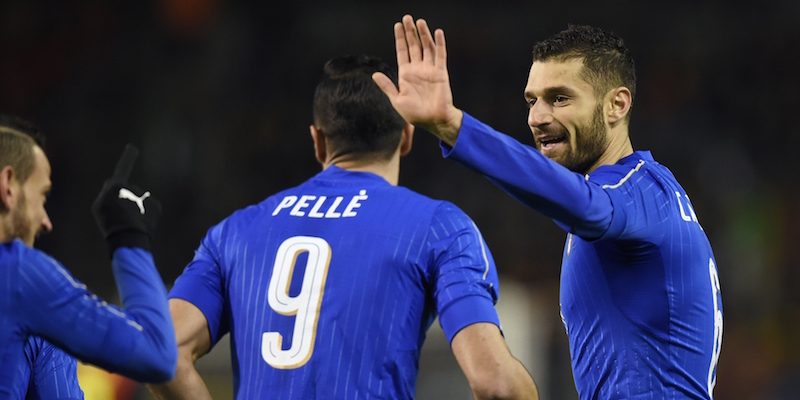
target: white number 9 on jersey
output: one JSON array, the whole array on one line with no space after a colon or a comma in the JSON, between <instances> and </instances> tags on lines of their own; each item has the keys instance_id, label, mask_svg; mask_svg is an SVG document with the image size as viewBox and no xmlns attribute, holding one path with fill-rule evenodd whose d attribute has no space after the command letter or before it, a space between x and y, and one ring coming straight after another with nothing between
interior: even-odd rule
<instances>
[{"instance_id":1,"label":"white number 9 on jersey","mask_svg":"<svg viewBox=\"0 0 800 400\"><path fill-rule=\"evenodd\" d=\"M272 367L280 369L289 369L301 367L309 360L313 352L317 325L332 249L324 239L316 237L296 236L285 240L278 249L268 291L268 302L271 308L282 315L296 316L291 347L286 350L282 349L283 336L277 332L263 332L261 345L262 358ZM300 291L296 297L290 297L289 291L298 256L303 253L308 253L307 261Z\"/></svg>"}]
</instances>

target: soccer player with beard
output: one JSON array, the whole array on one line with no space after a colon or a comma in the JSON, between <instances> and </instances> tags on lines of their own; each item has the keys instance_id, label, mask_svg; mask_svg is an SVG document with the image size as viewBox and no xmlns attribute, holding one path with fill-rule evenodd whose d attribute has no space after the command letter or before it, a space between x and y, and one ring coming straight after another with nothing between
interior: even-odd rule
<instances>
[{"instance_id":1,"label":"soccer player with beard","mask_svg":"<svg viewBox=\"0 0 800 400\"><path fill-rule=\"evenodd\" d=\"M160 213L160 205L151 198L142 203L146 210L141 210L136 202L120 197L121 191L141 192L126 182L135 158L135 150L125 152L112 179L108 180L98 196L93 210L108 243L123 309L109 305L91 293L54 259L32 247L37 236L54 228L43 205L51 188L49 162L41 146L27 131L32 125L10 117L1 117L0 123L0 267L0 318L3 328L0 332L0 398L84 398L77 384L75 361L65 354L141 381L165 381L174 374L177 350L166 298L166 291L149 252L149 236Z\"/></svg>"},{"instance_id":2,"label":"soccer player with beard","mask_svg":"<svg viewBox=\"0 0 800 400\"><path fill-rule=\"evenodd\" d=\"M711 399L722 340L722 305L717 269L712 249L683 188L668 169L655 161L649 151L634 151L629 136L629 117L636 88L634 64L621 38L589 26L573 26L537 44L524 94L529 107L528 120L536 145L536 150L498 132L454 106L447 68L444 32L437 29L435 40L426 22L407 15L394 27L399 73L398 87L380 73L373 77L404 119L437 135L445 155L482 174L523 203L548 216L568 233L562 261L560 299L562 318L569 337L574 379L581 399Z\"/></svg>"}]
</instances>

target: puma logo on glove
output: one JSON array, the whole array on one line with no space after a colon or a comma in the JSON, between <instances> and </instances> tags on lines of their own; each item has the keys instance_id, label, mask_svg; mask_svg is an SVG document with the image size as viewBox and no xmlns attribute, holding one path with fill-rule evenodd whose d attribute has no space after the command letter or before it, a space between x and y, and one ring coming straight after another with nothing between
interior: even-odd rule
<instances>
[{"instance_id":1,"label":"puma logo on glove","mask_svg":"<svg viewBox=\"0 0 800 400\"><path fill-rule=\"evenodd\" d=\"M119 191L118 197L121 199L126 199L132 201L137 205L139 209L141 214L145 214L145 209L143 203L146 198L150 196L150 192L148 191L144 193L141 197L137 196L132 192L128 189L122 187Z\"/></svg>"}]
</instances>

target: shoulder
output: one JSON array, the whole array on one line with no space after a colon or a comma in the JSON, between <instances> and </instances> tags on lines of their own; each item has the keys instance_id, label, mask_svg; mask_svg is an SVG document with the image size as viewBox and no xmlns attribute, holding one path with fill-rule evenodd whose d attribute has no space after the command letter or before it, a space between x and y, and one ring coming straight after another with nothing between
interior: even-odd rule
<instances>
[{"instance_id":1,"label":"shoulder","mask_svg":"<svg viewBox=\"0 0 800 400\"><path fill-rule=\"evenodd\" d=\"M414 214L422 218L430 218L432 224L442 223L443 221L458 222L468 222L470 225L472 222L468 215L461 209L451 202L446 200L434 199L404 187L399 186L392 189L391 197L395 199L400 203L405 204L407 208L412 209Z\"/></svg>"},{"instance_id":2,"label":"shoulder","mask_svg":"<svg viewBox=\"0 0 800 400\"><path fill-rule=\"evenodd\" d=\"M637 181L642 175L644 168L648 161L643 159L638 159L633 162L627 162L623 164L606 165L601 167L586 176L588 180L599 185L604 189L616 189L626 184L630 184Z\"/></svg>"},{"instance_id":3,"label":"shoulder","mask_svg":"<svg viewBox=\"0 0 800 400\"><path fill-rule=\"evenodd\" d=\"M599 185L604 189L633 188L637 186L641 186L649 187L651 183L662 183L660 177L668 177L674 181L674 179L668 169L657 162L651 156L649 151L638 151L633 154L624 158L613 165L604 165L586 176L587 180ZM640 185L643 183L647 185Z\"/></svg>"},{"instance_id":4,"label":"shoulder","mask_svg":"<svg viewBox=\"0 0 800 400\"><path fill-rule=\"evenodd\" d=\"M4 264L9 264L18 268L45 268L60 267L60 265L54 258L39 250L28 246L18 238L8 243L3 244L3 256Z\"/></svg>"}]
</instances>

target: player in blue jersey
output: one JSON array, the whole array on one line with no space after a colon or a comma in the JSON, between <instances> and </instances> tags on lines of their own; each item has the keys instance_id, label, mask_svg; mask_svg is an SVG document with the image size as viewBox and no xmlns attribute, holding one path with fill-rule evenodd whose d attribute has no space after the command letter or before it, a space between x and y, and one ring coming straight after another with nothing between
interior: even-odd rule
<instances>
[{"instance_id":1,"label":"player in blue jersey","mask_svg":"<svg viewBox=\"0 0 800 400\"><path fill-rule=\"evenodd\" d=\"M548 216L568 233L562 261L560 299L562 317L569 337L574 379L581 399L711 399L722 340L722 305L716 264L711 247L686 194L669 170L655 161L649 151L633 151L628 129L635 88L635 66L621 39L594 27L573 26L536 45L525 93L529 107L528 120L536 145L536 150L499 133L454 106L447 68L444 32L436 29L434 38L425 21L406 15L394 28L399 71L399 86L378 73L373 77L405 119L434 133L442 142L443 154L483 174L517 199Z\"/></svg>"},{"instance_id":2,"label":"player in blue jersey","mask_svg":"<svg viewBox=\"0 0 800 400\"><path fill-rule=\"evenodd\" d=\"M314 97L314 124L310 128L316 155L324 170L299 186L282 191L257 204L238 211L209 230L192 260L169 293L179 346L179 365L175 380L170 385L150 388L161 398L205 399L211 397L192 364L229 332L231 336L235 399L414 399L420 352L427 330L437 316L477 399L504 398L537 399L534 381L504 343L494 305L498 297L498 281L493 259L475 224L452 203L433 200L398 186L399 159L411 149L413 127L401 118L371 79L373 71L391 72L387 64L368 56L347 56L328 61Z\"/></svg>"},{"instance_id":3,"label":"player in blue jersey","mask_svg":"<svg viewBox=\"0 0 800 400\"><path fill-rule=\"evenodd\" d=\"M24 399L27 395L31 398L81 398L83 393L75 392L74 377L62 377L61 373L74 374L73 362L62 353L52 350L49 343L82 360L142 381L166 381L174 375L177 351L164 288L149 251L149 233L158 218L160 207L148 194L136 196L140 191L126 182L136 156L134 149L125 153L112 179L107 181L97 199L93 210L108 244L124 310L107 304L92 294L53 258L31 247L37 235L52 230L52 224L43 205L51 186L49 161L39 144L23 131L5 126L0 129L0 261L0 283L5 289L0 292L0 318L4 327L0 334L0 398Z\"/></svg>"},{"instance_id":4,"label":"player in blue jersey","mask_svg":"<svg viewBox=\"0 0 800 400\"><path fill-rule=\"evenodd\" d=\"M40 337L29 336L24 348L26 362L18 366L23 377L16 383L17 387L12 390L18 393L27 393L25 398L29 400L44 399L83 399L83 393L80 388L77 377L77 362L75 358L68 355L58 348ZM44 141L36 126L20 118L9 115L0 114L0 130L10 130L22 132L32 137L40 147ZM53 228L49 220L43 223L41 231L49 231Z\"/></svg>"}]
</instances>

